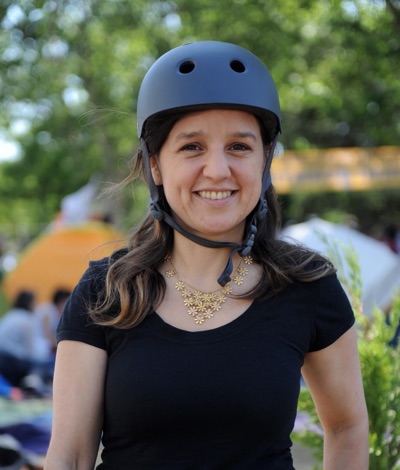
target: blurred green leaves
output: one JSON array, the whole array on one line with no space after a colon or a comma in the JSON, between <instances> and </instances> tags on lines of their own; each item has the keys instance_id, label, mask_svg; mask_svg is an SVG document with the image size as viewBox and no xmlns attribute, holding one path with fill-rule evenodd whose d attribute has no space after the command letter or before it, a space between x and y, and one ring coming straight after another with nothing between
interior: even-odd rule
<instances>
[{"instance_id":1,"label":"blurred green leaves","mask_svg":"<svg viewBox=\"0 0 400 470\"><path fill-rule=\"evenodd\" d=\"M400 33L400 4L394 0L314 0L276 2L269 0L180 0L170 1L140 0L4 0L0 7L1 24L0 45L0 137L16 141L21 149L20 158L13 162L0 163L0 224L36 223L38 228L53 219L62 197L84 185L94 173L107 182L119 180L127 174L127 162L137 146L135 116L136 98L141 79L154 60L172 47L194 40L212 39L234 42L251 50L265 62L275 78L280 91L284 120L281 142L287 148L397 145L400 139L400 90L399 79ZM14 206L16 199L30 204L30 220L18 220ZM130 205L140 203L129 199L121 202L119 223L127 224ZM145 210L145 205L134 209L135 214ZM29 224L28 228L33 233L38 230Z\"/></svg>"}]
</instances>

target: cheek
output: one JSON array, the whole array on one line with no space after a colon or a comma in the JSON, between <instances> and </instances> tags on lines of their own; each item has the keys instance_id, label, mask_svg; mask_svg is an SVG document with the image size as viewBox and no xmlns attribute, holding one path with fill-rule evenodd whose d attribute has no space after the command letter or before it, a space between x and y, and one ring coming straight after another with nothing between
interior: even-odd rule
<instances>
[{"instance_id":1,"label":"cheek","mask_svg":"<svg viewBox=\"0 0 400 470\"><path fill-rule=\"evenodd\" d=\"M263 167L260 167L260 165L255 165L251 172L248 176L246 180L247 191L246 191L248 200L249 208L251 205L251 210L257 204L261 196L262 186L262 175Z\"/></svg>"},{"instance_id":2,"label":"cheek","mask_svg":"<svg viewBox=\"0 0 400 470\"><path fill-rule=\"evenodd\" d=\"M168 203L171 207L176 207L181 205L182 191L181 186L177 179L172 176L168 171L166 174L163 174L163 185L164 193Z\"/></svg>"},{"instance_id":3,"label":"cheek","mask_svg":"<svg viewBox=\"0 0 400 470\"><path fill-rule=\"evenodd\" d=\"M255 206L259 200L261 196L261 192L262 186L261 181L253 182L252 189L251 204Z\"/></svg>"},{"instance_id":4,"label":"cheek","mask_svg":"<svg viewBox=\"0 0 400 470\"><path fill-rule=\"evenodd\" d=\"M262 178L264 166L262 166L258 164L259 165L254 165L247 177L247 183L251 188L253 193L257 192L261 193L262 182Z\"/></svg>"}]
</instances>

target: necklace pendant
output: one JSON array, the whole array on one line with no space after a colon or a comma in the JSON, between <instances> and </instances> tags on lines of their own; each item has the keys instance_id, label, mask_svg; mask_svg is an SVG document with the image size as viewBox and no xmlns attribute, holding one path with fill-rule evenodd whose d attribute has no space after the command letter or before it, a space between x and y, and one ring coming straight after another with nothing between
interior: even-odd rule
<instances>
[{"instance_id":1,"label":"necklace pendant","mask_svg":"<svg viewBox=\"0 0 400 470\"><path fill-rule=\"evenodd\" d=\"M176 290L182 295L183 302L187 309L187 313L192 316L196 324L201 325L207 320L212 318L215 312L220 311L227 298L233 291L231 283L226 284L224 287L212 292L204 292L193 288L180 279L176 270L172 262L172 258L168 255L166 259L171 263L171 269L165 271L165 276L168 278L176 276L177 280L175 286ZM249 265L253 263L251 256L245 256L242 259L232 278L232 282L239 286L243 284L245 278L249 272L247 268L242 266L242 263Z\"/></svg>"},{"instance_id":2,"label":"necklace pendant","mask_svg":"<svg viewBox=\"0 0 400 470\"><path fill-rule=\"evenodd\" d=\"M234 276L232 280L235 284L239 286L243 284L243 282L244 278L240 276L238 274Z\"/></svg>"}]
</instances>

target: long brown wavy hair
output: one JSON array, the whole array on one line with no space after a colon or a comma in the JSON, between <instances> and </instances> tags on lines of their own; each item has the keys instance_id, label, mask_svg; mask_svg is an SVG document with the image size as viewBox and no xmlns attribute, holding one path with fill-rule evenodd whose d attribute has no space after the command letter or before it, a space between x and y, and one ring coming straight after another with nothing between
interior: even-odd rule
<instances>
[{"instance_id":1,"label":"long brown wavy hair","mask_svg":"<svg viewBox=\"0 0 400 470\"><path fill-rule=\"evenodd\" d=\"M99 295L97 302L89 307L90 316L96 324L124 329L136 326L161 302L165 294L166 286L165 280L158 270L167 255L171 252L173 244L173 229L164 222L155 219L149 213L141 223L132 231L126 247L113 253L109 260L109 265L103 291ZM251 257L262 267L262 274L259 282L252 290L241 297L262 300L275 295L295 281L309 282L336 272L332 263L321 255L300 245L292 244L278 238L281 225L281 210L272 184L265 194L268 206L267 216L258 223L257 231ZM161 113L149 119L146 123L144 136L150 155L158 155L174 124L182 117L187 114L188 110L171 114ZM138 150L132 160L132 169L127 178L117 185L117 190L131 183L139 177L148 180L144 168L142 151ZM272 114L267 124L258 118L266 155L277 132L276 118ZM161 187L159 187L161 194L159 205L164 211L171 212Z\"/></svg>"}]
</instances>

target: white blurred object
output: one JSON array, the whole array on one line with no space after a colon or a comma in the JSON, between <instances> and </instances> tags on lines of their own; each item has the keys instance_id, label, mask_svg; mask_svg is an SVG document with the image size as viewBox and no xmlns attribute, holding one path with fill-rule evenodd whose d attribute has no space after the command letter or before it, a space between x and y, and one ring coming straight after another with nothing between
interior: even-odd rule
<instances>
[{"instance_id":1,"label":"white blurred object","mask_svg":"<svg viewBox=\"0 0 400 470\"><path fill-rule=\"evenodd\" d=\"M17 266L18 262L18 257L16 253L14 253L8 252L10 253L6 253L1 257L0 258L0 271L2 270L7 271L5 272L12 271Z\"/></svg>"},{"instance_id":2,"label":"white blurred object","mask_svg":"<svg viewBox=\"0 0 400 470\"><path fill-rule=\"evenodd\" d=\"M62 223L66 225L73 224L78 224L89 220L92 214L92 205L97 193L98 187L98 183L97 179L93 179L88 183L77 191L63 198L61 202L61 213Z\"/></svg>"},{"instance_id":3,"label":"white blurred object","mask_svg":"<svg viewBox=\"0 0 400 470\"><path fill-rule=\"evenodd\" d=\"M364 314L370 316L375 306L385 310L389 308L397 289L400 289L400 256L395 254L383 243L347 226L328 222L318 218L312 218L306 222L289 226L282 230L281 238L289 242L298 242L329 257L329 246L336 247L342 259L344 276L348 275L349 269L345 262L342 245L353 248L358 257L362 283L362 298ZM327 239L328 245L324 242L323 238Z\"/></svg>"}]
</instances>

